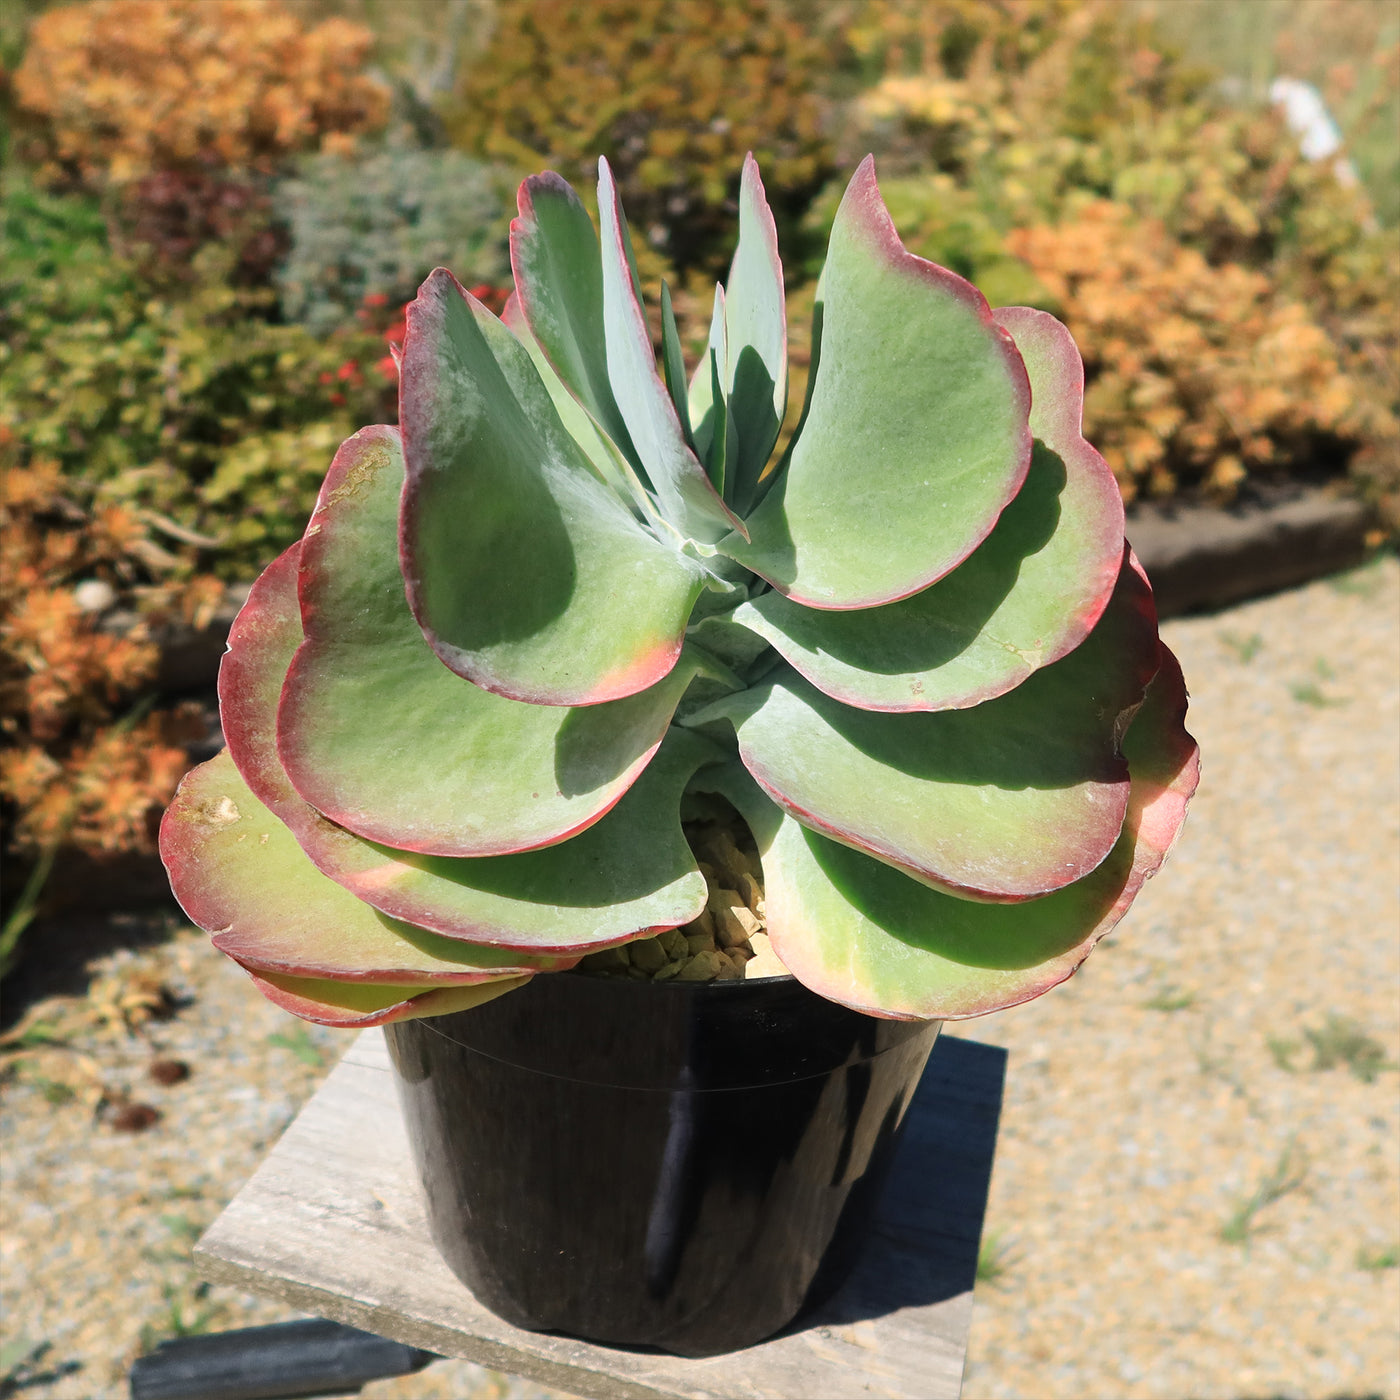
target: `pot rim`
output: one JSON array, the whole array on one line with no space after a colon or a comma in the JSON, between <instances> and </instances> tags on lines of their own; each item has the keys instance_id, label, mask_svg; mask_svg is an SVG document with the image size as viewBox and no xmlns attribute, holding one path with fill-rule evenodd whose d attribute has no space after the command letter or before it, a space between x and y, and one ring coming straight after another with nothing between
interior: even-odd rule
<instances>
[{"instance_id":1,"label":"pot rim","mask_svg":"<svg viewBox=\"0 0 1400 1400\"><path fill-rule=\"evenodd\" d=\"M932 1029L937 1036L942 1021L880 1018L817 995L792 976L718 982L662 983L684 989L663 995L650 992L651 982L635 979L544 974L515 991L468 1010L396 1023L410 1039L419 1023L436 1038L482 1059L569 1083L662 1093L708 1093L792 1083L872 1061L889 1048Z\"/></svg>"},{"instance_id":2,"label":"pot rim","mask_svg":"<svg viewBox=\"0 0 1400 1400\"><path fill-rule=\"evenodd\" d=\"M904 1042L895 1043L856 1059L850 1059L839 1065L818 1069L792 1077L752 1084L732 1084L709 1087L680 1084L664 1086L616 1082L563 1074L512 1061L457 1040L431 1023L442 1017L421 1017L413 1019L424 1031L433 1033L459 1050L521 1073L592 1088L612 1089L622 1092L674 1096L679 1092L688 1095L705 1095L745 1093L782 1089L814 1079L827 1078L838 1070L869 1064L902 1047ZM925 1021L914 1023L924 1027L938 1023ZM414 1022L397 1023L408 1026Z\"/></svg>"}]
</instances>

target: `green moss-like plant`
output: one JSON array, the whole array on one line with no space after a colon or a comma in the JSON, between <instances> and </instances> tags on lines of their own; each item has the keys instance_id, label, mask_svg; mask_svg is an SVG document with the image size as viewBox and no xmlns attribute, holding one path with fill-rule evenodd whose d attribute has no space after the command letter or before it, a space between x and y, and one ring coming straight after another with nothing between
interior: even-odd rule
<instances>
[{"instance_id":1,"label":"green moss-like plant","mask_svg":"<svg viewBox=\"0 0 1400 1400\"><path fill-rule=\"evenodd\" d=\"M455 151L386 149L356 160L325 154L304 162L296 178L279 183L274 204L291 229L291 250L276 276L284 315L319 334L350 323L367 295L402 305L434 266L453 266L469 284L501 282L508 274L508 207L494 173L483 164Z\"/></svg>"}]
</instances>

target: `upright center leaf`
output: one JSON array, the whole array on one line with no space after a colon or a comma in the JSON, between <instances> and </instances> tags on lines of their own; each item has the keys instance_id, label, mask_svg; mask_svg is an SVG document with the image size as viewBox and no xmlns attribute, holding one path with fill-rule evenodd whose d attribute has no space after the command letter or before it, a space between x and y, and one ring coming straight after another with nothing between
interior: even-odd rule
<instances>
[{"instance_id":1,"label":"upright center leaf","mask_svg":"<svg viewBox=\"0 0 1400 1400\"><path fill-rule=\"evenodd\" d=\"M875 183L873 160L858 169L838 210L825 269L820 354L804 423L785 469L747 522L749 542L731 535L721 549L800 603L834 609L877 606L914 593L951 571L982 542L1025 478L1032 446L1027 420L1030 396L1026 372L1009 335L994 323L984 298L966 281L907 252L900 243Z\"/></svg>"},{"instance_id":2,"label":"upright center leaf","mask_svg":"<svg viewBox=\"0 0 1400 1400\"><path fill-rule=\"evenodd\" d=\"M654 536L593 473L582 448L566 430L524 346L441 269L429 278L409 311L401 413L407 476L402 508L401 547L408 598L427 640L448 667L484 688L516 700L552 705L590 705L631 695L657 682L676 662L690 608L704 584L700 567Z\"/></svg>"}]
</instances>

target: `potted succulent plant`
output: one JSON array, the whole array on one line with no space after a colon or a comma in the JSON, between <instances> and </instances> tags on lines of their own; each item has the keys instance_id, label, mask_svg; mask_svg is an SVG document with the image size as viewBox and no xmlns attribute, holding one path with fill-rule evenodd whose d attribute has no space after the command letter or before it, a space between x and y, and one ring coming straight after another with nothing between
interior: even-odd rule
<instances>
[{"instance_id":1,"label":"potted succulent plant","mask_svg":"<svg viewBox=\"0 0 1400 1400\"><path fill-rule=\"evenodd\" d=\"M234 627L219 684L227 751L188 774L163 823L162 849L179 902L275 1003L324 1025L386 1024L438 1246L485 1302L520 1324L700 1354L759 1340L841 1279L937 1026L1029 1000L1071 975L1168 854L1198 775L1180 668L1159 639L1150 588L1128 547L1114 478L1081 433L1083 366L1065 328L1034 309L991 310L973 286L902 248L866 160L837 213L817 302L809 390L798 427L775 461L787 400L787 314L774 225L752 157L741 176L738 245L702 360L687 377L670 300L663 294L659 372L624 219L606 162L600 164L598 232L570 186L551 172L524 181L511 240L515 293L499 320L438 269L409 308L398 427L366 427L337 452L304 537L266 570Z\"/></svg>"}]
</instances>

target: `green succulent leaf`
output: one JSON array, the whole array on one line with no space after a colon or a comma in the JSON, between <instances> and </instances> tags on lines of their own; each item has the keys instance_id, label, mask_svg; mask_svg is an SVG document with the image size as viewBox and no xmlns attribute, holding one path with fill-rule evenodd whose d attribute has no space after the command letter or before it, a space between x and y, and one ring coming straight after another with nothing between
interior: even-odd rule
<instances>
[{"instance_id":1,"label":"green succulent leaf","mask_svg":"<svg viewBox=\"0 0 1400 1400\"><path fill-rule=\"evenodd\" d=\"M609 813L570 841L540 851L475 859L417 855L363 840L321 816L295 792L280 763L274 743L278 697L289 665L304 637L296 593L299 544L291 548L258 578L232 629L219 678L228 753L252 792L285 826L320 871L381 913L450 938L533 953L603 946L696 918L705 901L705 886L679 825L681 793L696 768L723 755L695 734L672 728L653 762ZM260 885L260 849L244 847L250 864L244 875L253 888ZM273 966L246 943L232 953L246 963ZM295 971L283 951L278 968Z\"/></svg>"},{"instance_id":2,"label":"green succulent leaf","mask_svg":"<svg viewBox=\"0 0 1400 1400\"><path fill-rule=\"evenodd\" d=\"M713 308L706 351L691 378L688 394L688 414L698 455L708 468L710 448L715 436L716 415L723 396L720 368L726 363L725 332L725 294L723 285L716 283ZM715 473L710 469L711 480L715 481Z\"/></svg>"},{"instance_id":3,"label":"green succulent leaf","mask_svg":"<svg viewBox=\"0 0 1400 1400\"><path fill-rule=\"evenodd\" d=\"M729 535L720 548L799 602L829 609L874 607L907 596L949 573L985 539L1025 478L1031 456L1030 393L1025 371L1009 335L993 322L985 301L970 283L905 251L880 198L872 160L866 159L850 183L835 220L823 280L821 347L805 423L782 472L747 521L749 540Z\"/></svg>"},{"instance_id":4,"label":"green succulent leaf","mask_svg":"<svg viewBox=\"0 0 1400 1400\"><path fill-rule=\"evenodd\" d=\"M689 413L687 381L685 377L683 355L669 285L663 280L661 288L662 342L664 379L678 419L688 442L693 446Z\"/></svg>"},{"instance_id":5,"label":"green succulent leaf","mask_svg":"<svg viewBox=\"0 0 1400 1400\"><path fill-rule=\"evenodd\" d=\"M827 695L863 709L886 711L938 710L973 706L1013 688L1053 656L1046 645L1061 617L1057 601L1024 580L1024 571L1051 547L1068 484L1064 462L1044 445L1037 443L1026 481L987 539L959 567L922 591L879 607L844 611L814 609L770 589L742 605L734 617L767 639L792 666ZM1121 534L1114 555L1121 557Z\"/></svg>"},{"instance_id":6,"label":"green succulent leaf","mask_svg":"<svg viewBox=\"0 0 1400 1400\"><path fill-rule=\"evenodd\" d=\"M526 350L503 324L440 269L429 277L408 310L400 413L407 478L400 509L401 561L409 603L432 648L449 668L489 691L532 704L590 705L631 695L661 680L679 657L686 621L706 576L697 564L652 534L590 470L583 450L565 430Z\"/></svg>"},{"instance_id":7,"label":"green succulent leaf","mask_svg":"<svg viewBox=\"0 0 1400 1400\"><path fill-rule=\"evenodd\" d=\"M258 800L277 812L289 798L301 803L277 756L277 711L282 688L293 657L304 638L298 594L298 583L302 544L298 540L273 561L253 583L245 603L232 624L218 676L219 718L228 755Z\"/></svg>"},{"instance_id":8,"label":"green succulent leaf","mask_svg":"<svg viewBox=\"0 0 1400 1400\"><path fill-rule=\"evenodd\" d=\"M709 356L709 365L712 382L712 406L708 422L712 434L705 467L717 491L724 491L737 461L737 435L736 426L729 401L725 398L719 378L718 359L712 352Z\"/></svg>"},{"instance_id":9,"label":"green succulent leaf","mask_svg":"<svg viewBox=\"0 0 1400 1400\"><path fill-rule=\"evenodd\" d=\"M726 356L723 386L737 441L736 457L728 469L725 495L739 514L745 514L753 503L759 478L778 437L787 405L787 335L783 271L778 251L776 228L753 153L744 161L739 200L739 236L725 291Z\"/></svg>"},{"instance_id":10,"label":"green succulent leaf","mask_svg":"<svg viewBox=\"0 0 1400 1400\"><path fill-rule=\"evenodd\" d=\"M502 313L502 321L526 349L566 431L581 448L599 479L633 507L639 518L655 522L658 517L654 501L629 460L560 379L525 320L518 294L512 292Z\"/></svg>"},{"instance_id":11,"label":"green succulent leaf","mask_svg":"<svg viewBox=\"0 0 1400 1400\"><path fill-rule=\"evenodd\" d=\"M363 430L344 444L331 467L302 545L299 597L306 640L292 660L278 714L278 753L293 784L307 803L357 834L401 850L456 856L496 855L551 845L587 828L613 806L649 762L696 667L684 657L657 685L624 699L577 708L528 704L493 694L452 673L425 642L406 601L395 541L403 464L396 431L382 427Z\"/></svg>"},{"instance_id":12,"label":"green succulent leaf","mask_svg":"<svg viewBox=\"0 0 1400 1400\"><path fill-rule=\"evenodd\" d=\"M604 298L599 240L589 216L571 186L553 171L527 178L518 189L518 214L511 226L510 244L515 290L526 325L561 380L601 428L635 465L638 461L610 380L604 325Z\"/></svg>"},{"instance_id":13,"label":"green succulent leaf","mask_svg":"<svg viewBox=\"0 0 1400 1400\"><path fill-rule=\"evenodd\" d=\"M921 592L878 609L836 612L806 608L776 592L763 593L734 615L772 643L794 667L828 695L864 709L931 710L972 706L1014 688L1035 670L1071 652L1095 626L1112 593L1122 560L1123 512L1120 492L1103 458L1082 438L1083 366L1068 330L1046 312L1010 307L995 313L1022 353L1034 395L1029 423L1037 441L1027 479L988 537L962 565Z\"/></svg>"},{"instance_id":14,"label":"green succulent leaf","mask_svg":"<svg viewBox=\"0 0 1400 1400\"><path fill-rule=\"evenodd\" d=\"M260 800L226 751L187 773L162 823L161 845L177 898L194 923L210 931L214 944L242 964L265 972L407 986L443 983L466 983L570 967L578 957L528 957L515 950L477 946L386 916L319 871L280 816Z\"/></svg>"},{"instance_id":15,"label":"green succulent leaf","mask_svg":"<svg viewBox=\"0 0 1400 1400\"><path fill-rule=\"evenodd\" d=\"M1081 879L1107 856L1118 838L1128 799L1128 770L1117 744L1157 665L1155 613L1147 583L1126 561L1113 600L1090 637L1065 659L1039 671L1010 693L966 710L892 714L857 709L836 702L784 667L761 685L711 707L733 718L744 763L770 797L802 824L895 866L923 882L967 899L1002 902L1029 899Z\"/></svg>"},{"instance_id":16,"label":"green succulent leaf","mask_svg":"<svg viewBox=\"0 0 1400 1400\"><path fill-rule=\"evenodd\" d=\"M359 984L323 979L308 979L244 968L259 991L277 1006L307 1021L336 1028L361 1029L396 1021L448 1014L473 1008L521 986L530 978L508 978L474 985L439 987L425 991L409 986Z\"/></svg>"},{"instance_id":17,"label":"green succulent leaf","mask_svg":"<svg viewBox=\"0 0 1400 1400\"><path fill-rule=\"evenodd\" d=\"M529 953L587 951L680 925L698 917L706 902L705 883L682 833L679 816L681 796L696 767L717 757L714 748L685 731L672 729L656 757L616 806L595 824L567 841L541 850L471 859L414 855L360 840L321 819L298 833L304 848L323 872L378 909L472 944Z\"/></svg>"},{"instance_id":18,"label":"green succulent leaf","mask_svg":"<svg viewBox=\"0 0 1400 1400\"><path fill-rule=\"evenodd\" d=\"M687 537L710 544L732 530L745 533L744 525L725 505L690 445L670 394L657 373L650 332L636 287L628 234L611 172L605 161L600 161L599 196L602 250L603 301L608 371L620 410L665 517Z\"/></svg>"},{"instance_id":19,"label":"green succulent leaf","mask_svg":"<svg viewBox=\"0 0 1400 1400\"><path fill-rule=\"evenodd\" d=\"M764 870L769 933L778 956L800 981L818 994L872 1015L902 1019L959 1019L981 1015L1032 999L1069 977L1103 936L1121 919L1146 880L1157 871L1177 837L1199 775L1199 751L1184 727L1186 693L1176 661L1163 645L1159 669L1123 743L1133 780L1122 833L1107 859L1083 879L1057 892L1017 904L978 904L933 890L890 867L804 827L772 804L738 765L731 765L711 784L725 792L745 816L759 845Z\"/></svg>"}]
</instances>

